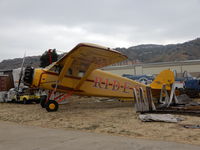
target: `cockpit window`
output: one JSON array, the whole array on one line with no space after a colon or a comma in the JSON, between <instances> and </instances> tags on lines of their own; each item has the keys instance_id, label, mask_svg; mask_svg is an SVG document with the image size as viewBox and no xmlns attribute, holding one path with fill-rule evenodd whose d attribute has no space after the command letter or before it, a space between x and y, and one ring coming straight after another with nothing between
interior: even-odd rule
<instances>
[{"instance_id":1,"label":"cockpit window","mask_svg":"<svg viewBox=\"0 0 200 150\"><path fill-rule=\"evenodd\" d=\"M67 75L73 76L71 75L73 75L73 72L71 68L70 67L67 71Z\"/></svg>"},{"instance_id":2,"label":"cockpit window","mask_svg":"<svg viewBox=\"0 0 200 150\"><path fill-rule=\"evenodd\" d=\"M63 67L59 65L55 65L49 70L59 74L61 72L62 68Z\"/></svg>"},{"instance_id":3,"label":"cockpit window","mask_svg":"<svg viewBox=\"0 0 200 150\"><path fill-rule=\"evenodd\" d=\"M78 76L79 77L83 77L85 75L85 71L79 71Z\"/></svg>"},{"instance_id":4,"label":"cockpit window","mask_svg":"<svg viewBox=\"0 0 200 150\"><path fill-rule=\"evenodd\" d=\"M78 77L82 78L85 74L89 66L89 64L83 63L79 61L75 60L74 60L69 68L66 72L66 75L69 76Z\"/></svg>"}]
</instances>

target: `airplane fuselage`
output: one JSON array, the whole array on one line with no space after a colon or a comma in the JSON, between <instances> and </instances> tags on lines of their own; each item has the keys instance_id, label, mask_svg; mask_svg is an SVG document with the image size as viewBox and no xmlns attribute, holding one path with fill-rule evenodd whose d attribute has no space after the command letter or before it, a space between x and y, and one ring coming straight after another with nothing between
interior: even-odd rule
<instances>
[{"instance_id":1,"label":"airplane fuselage","mask_svg":"<svg viewBox=\"0 0 200 150\"><path fill-rule=\"evenodd\" d=\"M31 84L32 87L35 87L44 89L53 90L56 88L56 91L65 93L69 92L73 92L75 94L80 95L95 96L110 97L131 98L133 99L133 90L139 91L139 88L142 88L145 93L147 85L134 81L130 79L126 78L97 69L92 72L78 89L76 89L77 84L80 82L81 78L80 76L65 75L61 83L57 82L59 74L60 73L58 73L43 69L36 69L35 68L33 77L33 81Z\"/></svg>"}]
</instances>

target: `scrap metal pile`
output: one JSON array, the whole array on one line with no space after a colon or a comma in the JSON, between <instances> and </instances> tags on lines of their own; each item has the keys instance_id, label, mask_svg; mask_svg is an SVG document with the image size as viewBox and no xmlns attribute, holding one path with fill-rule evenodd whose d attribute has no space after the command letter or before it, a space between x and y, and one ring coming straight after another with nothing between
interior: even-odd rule
<instances>
[{"instance_id":1,"label":"scrap metal pile","mask_svg":"<svg viewBox=\"0 0 200 150\"><path fill-rule=\"evenodd\" d=\"M150 101L146 99L143 97L139 99L140 98L136 98L136 102L135 107L136 107L136 111L142 113L184 113L196 115L200 116L200 100L199 102L194 99L190 98L189 96L185 94L179 95L177 97L176 90L174 85L173 83L170 93L165 88L165 86L162 87L160 94L160 98L156 100L151 98ZM148 94L146 95L152 95L150 94L146 93ZM155 102L156 101L158 102Z\"/></svg>"}]
</instances>

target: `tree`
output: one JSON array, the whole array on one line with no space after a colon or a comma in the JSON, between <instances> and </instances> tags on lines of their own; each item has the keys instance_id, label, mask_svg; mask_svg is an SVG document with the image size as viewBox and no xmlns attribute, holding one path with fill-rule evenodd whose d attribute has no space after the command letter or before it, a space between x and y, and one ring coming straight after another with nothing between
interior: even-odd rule
<instances>
[{"instance_id":1,"label":"tree","mask_svg":"<svg viewBox=\"0 0 200 150\"><path fill-rule=\"evenodd\" d=\"M56 49L49 49L49 50L44 52L40 58L40 67L44 67L43 68L49 65L53 62L57 61L58 57L57 52L56 54Z\"/></svg>"}]
</instances>

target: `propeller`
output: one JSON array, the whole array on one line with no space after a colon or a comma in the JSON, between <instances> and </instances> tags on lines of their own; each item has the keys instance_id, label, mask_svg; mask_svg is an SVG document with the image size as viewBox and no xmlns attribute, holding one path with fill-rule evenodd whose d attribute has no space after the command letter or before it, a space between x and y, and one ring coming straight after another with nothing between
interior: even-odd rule
<instances>
[{"instance_id":1,"label":"propeller","mask_svg":"<svg viewBox=\"0 0 200 150\"><path fill-rule=\"evenodd\" d=\"M23 61L22 61L20 73L19 80L17 88L18 93L19 91L20 86L22 79L23 74L23 70L25 59L26 53L25 51L24 56Z\"/></svg>"}]
</instances>

